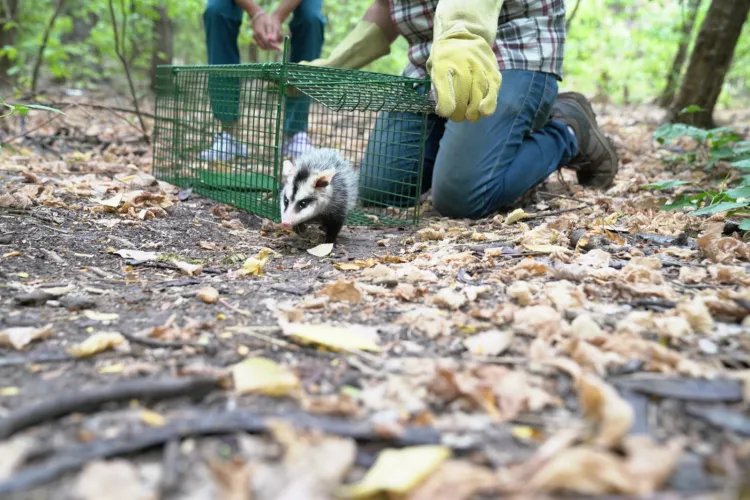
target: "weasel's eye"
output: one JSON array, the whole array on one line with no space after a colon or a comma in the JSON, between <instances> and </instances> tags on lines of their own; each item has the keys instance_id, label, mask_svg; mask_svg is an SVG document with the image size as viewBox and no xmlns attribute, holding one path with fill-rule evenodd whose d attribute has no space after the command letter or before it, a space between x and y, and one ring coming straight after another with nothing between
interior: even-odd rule
<instances>
[{"instance_id":1,"label":"weasel's eye","mask_svg":"<svg viewBox=\"0 0 750 500\"><path fill-rule=\"evenodd\" d=\"M284 207L286 208L288 206L289 202L288 198L285 195L283 199Z\"/></svg>"},{"instance_id":2,"label":"weasel's eye","mask_svg":"<svg viewBox=\"0 0 750 500\"><path fill-rule=\"evenodd\" d=\"M298 204L298 209L301 210L305 208L308 204L308 201L306 200L301 200Z\"/></svg>"}]
</instances>

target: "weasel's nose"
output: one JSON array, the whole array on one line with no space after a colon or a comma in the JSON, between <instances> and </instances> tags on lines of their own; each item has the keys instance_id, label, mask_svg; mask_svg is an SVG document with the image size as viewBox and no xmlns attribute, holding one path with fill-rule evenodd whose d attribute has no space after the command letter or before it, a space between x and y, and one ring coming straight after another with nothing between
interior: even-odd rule
<instances>
[{"instance_id":1,"label":"weasel's nose","mask_svg":"<svg viewBox=\"0 0 750 500\"><path fill-rule=\"evenodd\" d=\"M290 228L291 226L291 224L287 222L282 222L282 226L285 228Z\"/></svg>"}]
</instances>

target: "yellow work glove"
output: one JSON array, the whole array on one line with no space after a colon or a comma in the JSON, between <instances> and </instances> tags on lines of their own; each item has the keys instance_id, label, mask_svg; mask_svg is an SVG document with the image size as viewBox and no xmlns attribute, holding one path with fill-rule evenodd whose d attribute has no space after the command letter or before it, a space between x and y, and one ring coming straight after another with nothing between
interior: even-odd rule
<instances>
[{"instance_id":1,"label":"yellow work glove","mask_svg":"<svg viewBox=\"0 0 750 500\"><path fill-rule=\"evenodd\" d=\"M360 69L375 60L390 53L390 44L380 28L374 23L362 20L332 52L327 58L322 58L303 63L318 66L353 69Z\"/></svg>"},{"instance_id":2,"label":"yellow work glove","mask_svg":"<svg viewBox=\"0 0 750 500\"><path fill-rule=\"evenodd\" d=\"M440 0L436 8L432 47L427 66L436 94L437 103L436 114L457 122L465 120L474 122L485 116L493 114L497 105L497 96L501 83L501 76L496 58L492 49L495 40L499 14L504 0Z\"/></svg>"}]
</instances>

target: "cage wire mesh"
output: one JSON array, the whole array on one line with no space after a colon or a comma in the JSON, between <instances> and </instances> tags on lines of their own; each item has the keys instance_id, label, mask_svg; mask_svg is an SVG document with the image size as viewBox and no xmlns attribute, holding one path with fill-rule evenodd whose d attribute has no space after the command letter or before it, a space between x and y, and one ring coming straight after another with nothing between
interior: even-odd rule
<instances>
[{"instance_id":1,"label":"cage wire mesh","mask_svg":"<svg viewBox=\"0 0 750 500\"><path fill-rule=\"evenodd\" d=\"M191 187L197 193L279 222L280 218L278 193L282 164L289 147L294 147L296 133L305 132L313 148L334 148L360 171L359 206L349 214L349 225L408 225L417 223L420 215L419 199L422 193L422 166L427 127L427 115L434 110L434 104L428 97L429 81L360 71L288 63L286 57L279 63L197 66L160 66L157 71L154 147L154 175L161 180L183 187ZM227 130L236 141L233 152L240 153L224 158L205 158L218 135Z\"/></svg>"}]
</instances>

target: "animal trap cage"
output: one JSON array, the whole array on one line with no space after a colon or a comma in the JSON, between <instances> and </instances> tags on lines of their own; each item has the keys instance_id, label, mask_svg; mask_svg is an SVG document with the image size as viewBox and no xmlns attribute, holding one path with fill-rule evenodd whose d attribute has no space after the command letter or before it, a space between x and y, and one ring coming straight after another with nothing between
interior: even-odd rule
<instances>
[{"instance_id":1,"label":"animal trap cage","mask_svg":"<svg viewBox=\"0 0 750 500\"><path fill-rule=\"evenodd\" d=\"M429 81L356 70L317 67L288 62L288 39L283 60L277 63L195 66L159 66L157 74L153 167L154 175L159 179L275 221L280 222L279 191L283 159L305 150L304 146L333 148L360 170L359 205L350 214L346 224L401 226L419 223L422 188L422 166L427 130L427 115L434 111L434 104L428 97Z\"/></svg>"}]
</instances>

